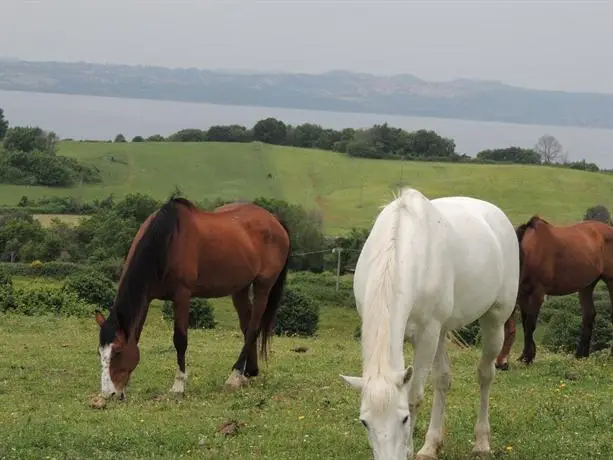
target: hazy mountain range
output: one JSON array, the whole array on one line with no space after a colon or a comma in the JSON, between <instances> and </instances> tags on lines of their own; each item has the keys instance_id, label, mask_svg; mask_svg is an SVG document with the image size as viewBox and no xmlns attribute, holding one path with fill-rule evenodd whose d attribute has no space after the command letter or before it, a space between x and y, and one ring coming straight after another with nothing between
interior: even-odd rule
<instances>
[{"instance_id":1,"label":"hazy mountain range","mask_svg":"<svg viewBox=\"0 0 613 460\"><path fill-rule=\"evenodd\" d=\"M5 59L0 61L0 90L77 94L112 97L158 99L234 105L246 105L348 112L368 112L372 113L519 123L604 128L613 128L613 94L581 93L535 90L511 86L500 82L461 79L445 82L429 82L412 75L379 76L370 74L336 71L320 74L269 73L258 71L233 71L190 69L174 69L162 67L50 62L37 62Z\"/></svg>"}]
</instances>

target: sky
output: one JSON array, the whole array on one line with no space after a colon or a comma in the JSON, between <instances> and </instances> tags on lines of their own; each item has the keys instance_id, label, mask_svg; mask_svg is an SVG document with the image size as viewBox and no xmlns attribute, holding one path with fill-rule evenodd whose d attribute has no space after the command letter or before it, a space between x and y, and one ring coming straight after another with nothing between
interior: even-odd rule
<instances>
[{"instance_id":1,"label":"sky","mask_svg":"<svg viewBox=\"0 0 613 460\"><path fill-rule=\"evenodd\" d=\"M283 0L269 1L247 0L0 0L0 57L31 60L80 61L100 63L135 64L216 69L320 73L332 70L347 70L385 75L407 73L429 80L444 81L459 78L494 80L528 88L613 93L613 0L556 0L406 1L377 0Z\"/></svg>"}]
</instances>

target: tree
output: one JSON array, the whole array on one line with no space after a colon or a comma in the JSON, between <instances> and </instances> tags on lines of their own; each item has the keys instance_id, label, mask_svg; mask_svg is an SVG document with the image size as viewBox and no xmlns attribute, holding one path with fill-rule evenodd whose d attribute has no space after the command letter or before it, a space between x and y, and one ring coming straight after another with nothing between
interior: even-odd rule
<instances>
[{"instance_id":1,"label":"tree","mask_svg":"<svg viewBox=\"0 0 613 460\"><path fill-rule=\"evenodd\" d=\"M587 209L583 219L584 221L589 220L599 221L609 225L611 225L611 217L609 212L605 206L601 205L597 205Z\"/></svg>"},{"instance_id":2,"label":"tree","mask_svg":"<svg viewBox=\"0 0 613 460\"><path fill-rule=\"evenodd\" d=\"M121 133L120 133L118 134L117 134L114 140L115 143L121 143L126 142L126 140L125 136Z\"/></svg>"},{"instance_id":3,"label":"tree","mask_svg":"<svg viewBox=\"0 0 613 460\"><path fill-rule=\"evenodd\" d=\"M541 157L542 162L549 164L557 162L560 158L563 148L559 141L552 135L547 134L540 137L537 142L534 149Z\"/></svg>"},{"instance_id":4,"label":"tree","mask_svg":"<svg viewBox=\"0 0 613 460\"><path fill-rule=\"evenodd\" d=\"M0 139L1 141L4 137L8 129L9 124L7 119L5 118L3 109L1 107L0 109Z\"/></svg>"},{"instance_id":5,"label":"tree","mask_svg":"<svg viewBox=\"0 0 613 460\"><path fill-rule=\"evenodd\" d=\"M3 142L4 148L9 152L18 152L31 153L36 151L52 155L56 154L57 135L53 132L49 132L45 131L39 127L25 127L17 126L7 130Z\"/></svg>"},{"instance_id":6,"label":"tree","mask_svg":"<svg viewBox=\"0 0 613 460\"><path fill-rule=\"evenodd\" d=\"M144 138L142 136L139 135L135 136L132 140L132 142L144 142Z\"/></svg>"},{"instance_id":7,"label":"tree","mask_svg":"<svg viewBox=\"0 0 613 460\"><path fill-rule=\"evenodd\" d=\"M263 143L281 145L285 144L287 136L287 127L284 122L271 117L258 121L253 128L253 135L254 139Z\"/></svg>"}]
</instances>

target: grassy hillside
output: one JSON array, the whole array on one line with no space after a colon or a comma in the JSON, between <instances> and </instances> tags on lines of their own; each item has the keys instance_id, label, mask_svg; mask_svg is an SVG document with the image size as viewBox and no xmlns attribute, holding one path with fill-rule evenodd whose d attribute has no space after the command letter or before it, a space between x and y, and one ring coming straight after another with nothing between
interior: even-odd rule
<instances>
[{"instance_id":1,"label":"grassy hillside","mask_svg":"<svg viewBox=\"0 0 613 460\"><path fill-rule=\"evenodd\" d=\"M327 232L334 233L353 226L368 226L376 214L378 207L391 199L391 192L400 181L415 187L431 198L448 195L469 195L489 200L500 206L516 225L536 212L555 222L562 223L580 219L587 207L600 203L609 206L613 200L613 176L564 169L529 166L448 164L353 159L333 152L264 145L259 143L243 144L213 143L127 143L123 144L62 142L58 148L61 154L75 157L102 170L104 183L68 189L1 185L0 190L0 204L16 204L22 195L34 198L46 195L73 195L86 200L103 197L112 192L118 198L130 192L144 192L163 199L177 186L191 198L252 198L259 195L273 196L322 211Z\"/></svg>"}]
</instances>

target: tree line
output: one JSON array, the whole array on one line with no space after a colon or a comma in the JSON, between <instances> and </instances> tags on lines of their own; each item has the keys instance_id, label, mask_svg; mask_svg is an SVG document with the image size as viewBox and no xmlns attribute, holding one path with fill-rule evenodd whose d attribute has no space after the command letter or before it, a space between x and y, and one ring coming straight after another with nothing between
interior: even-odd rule
<instances>
[{"instance_id":1,"label":"tree line","mask_svg":"<svg viewBox=\"0 0 613 460\"><path fill-rule=\"evenodd\" d=\"M440 135L434 131L422 129L410 132L384 123L361 129L347 128L339 130L324 128L317 124L305 123L294 126L272 117L257 121L251 129L237 124L212 126L207 129L190 128L182 129L166 137L156 134L146 137L138 135L132 138L132 142L232 142L245 143L257 141L268 144L310 148L340 152L352 157L365 158L447 162L552 165L594 172L600 171L599 165L585 160L570 162L559 141L553 136L547 134L540 137L533 148L524 148L513 146L480 151L474 158L468 155L457 153L454 140ZM0 141L3 137L4 152L1 159L0 182L4 183L67 186L77 183L90 183L100 181L99 170L78 164L75 160L56 156L57 136L53 133L48 133L37 127L20 127L10 128L0 108ZM122 133L116 135L114 142L128 142Z\"/></svg>"},{"instance_id":2,"label":"tree line","mask_svg":"<svg viewBox=\"0 0 613 460\"><path fill-rule=\"evenodd\" d=\"M158 134L147 137L135 136L131 142L237 142L244 143L256 141L268 144L310 148L340 152L352 157L380 159L390 159L447 162L552 165L594 172L600 171L599 165L584 160L571 162L557 139L553 136L546 134L540 137L533 148L510 147L482 150L474 157L464 154L457 153L454 140L440 135L434 131L422 129L410 132L403 129L390 126L385 123L362 129L346 128L339 130L324 128L318 124L306 123L293 126L271 116L255 123L251 129L241 125L216 125L206 129L189 128L180 130L166 137ZM115 142L128 142L123 134L118 134L115 138Z\"/></svg>"},{"instance_id":3,"label":"tree line","mask_svg":"<svg viewBox=\"0 0 613 460\"><path fill-rule=\"evenodd\" d=\"M37 261L44 263L53 262L66 262L89 265L101 264L116 268L120 266L139 227L148 216L161 206L162 202L144 194L133 193L116 202L112 195L89 203L81 203L72 198L48 198L33 201L23 196L16 206L3 209L0 215L0 261L30 263ZM353 229L341 237L331 239L324 236L321 216L317 213L279 199L258 196L253 202L283 218L291 229L293 255L290 266L292 270L322 271L326 268L336 268L336 254L332 254L331 249L339 246L349 250L342 253L342 272L349 270L355 264L357 253L354 249L360 249L367 234L367 230ZM61 213L72 212L89 212L75 226L55 218L48 227L44 227L33 215L33 211ZM221 199L194 201L201 209L210 210L229 202ZM182 195L179 189L168 196Z\"/></svg>"}]
</instances>

